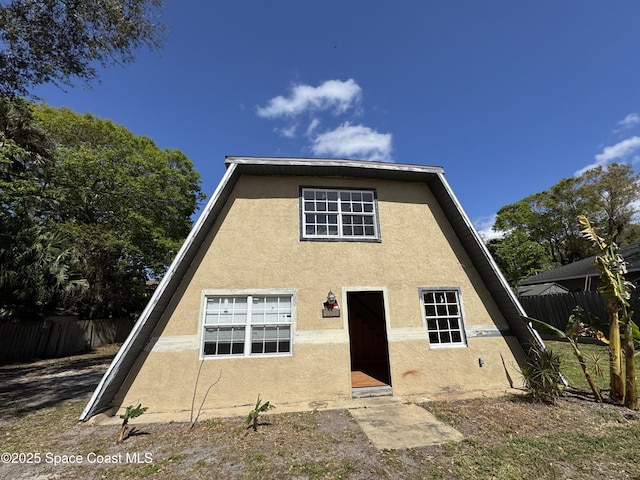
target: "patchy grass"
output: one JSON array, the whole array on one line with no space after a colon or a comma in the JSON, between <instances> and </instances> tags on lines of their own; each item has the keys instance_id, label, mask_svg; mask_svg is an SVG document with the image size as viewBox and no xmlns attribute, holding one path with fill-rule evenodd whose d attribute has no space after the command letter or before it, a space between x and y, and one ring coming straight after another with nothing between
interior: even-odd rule
<instances>
[{"instance_id":1,"label":"patchy grass","mask_svg":"<svg viewBox=\"0 0 640 480\"><path fill-rule=\"evenodd\" d=\"M524 436L495 444L465 441L447 446L447 454L453 458L455 475L457 479L499 478L512 479L532 478L553 480L561 478L635 478L639 465L633 458L638 458L640 447L632 440L640 434L640 428L637 424L629 428L613 427L605 429L601 434L583 434L579 432L557 433L541 436Z\"/></svg>"},{"instance_id":2,"label":"patchy grass","mask_svg":"<svg viewBox=\"0 0 640 480\"><path fill-rule=\"evenodd\" d=\"M609 367L608 346L600 344L585 344L579 344L579 349L585 358L588 369L597 387L601 390L609 390ZM545 341L546 346L561 356L561 371L571 386L583 390L590 392L589 387L581 367L573 352L573 350L568 342L552 341ZM640 355L636 357L636 371L640 372ZM640 393L640 382L637 389Z\"/></svg>"},{"instance_id":3,"label":"patchy grass","mask_svg":"<svg viewBox=\"0 0 640 480\"><path fill-rule=\"evenodd\" d=\"M2 443L3 451L41 451L50 443L50 435L58 432L61 426L71 426L77 423L79 413L84 405L77 401L69 401L59 406L51 407L36 411L27 416L20 416L11 421L5 416L0 414L0 424L3 434Z\"/></svg>"},{"instance_id":4,"label":"patchy grass","mask_svg":"<svg viewBox=\"0 0 640 480\"><path fill-rule=\"evenodd\" d=\"M555 406L529 403L524 399L498 400L490 409L484 406L486 399L461 402L440 402L426 405L428 409L445 412L450 415L458 411L458 428L467 436L462 442L443 445L444 455L452 461L451 472L456 479L519 479L523 478L550 479L566 478L581 479L638 478L640 447L640 417L637 412L611 405L594 403L577 398L565 397ZM465 407L460 410L461 403L465 403ZM473 405L478 409L473 412Z\"/></svg>"},{"instance_id":5,"label":"patchy grass","mask_svg":"<svg viewBox=\"0 0 640 480\"><path fill-rule=\"evenodd\" d=\"M64 399L63 392L54 392L55 405L24 409L15 404L16 392L8 392L5 398L0 390L0 431L3 452L49 452L60 455L81 455L84 461L81 465L22 464L0 464L0 478L131 479L224 479L257 480L267 478L290 479L442 479L546 479L569 478L576 480L609 479L639 479L640 465L640 414L624 408L585 400L586 396L565 396L554 406L531 402L523 396L425 403L421 406L464 433L464 441L429 447L379 451L374 448L348 411L340 410L265 415L257 432L246 430L245 417L201 421L193 430L186 424L144 424L144 415L131 424L138 432L119 445L115 444L120 425L80 425L77 419L88 397ZM80 362L95 370L94 362L78 358L65 361L65 368L77 370ZM580 370L575 374L564 372L576 385L582 375ZM89 463L90 456L119 461ZM52 364L43 369L60 373ZM29 365L30 371L40 370L39 365Z\"/></svg>"}]
</instances>

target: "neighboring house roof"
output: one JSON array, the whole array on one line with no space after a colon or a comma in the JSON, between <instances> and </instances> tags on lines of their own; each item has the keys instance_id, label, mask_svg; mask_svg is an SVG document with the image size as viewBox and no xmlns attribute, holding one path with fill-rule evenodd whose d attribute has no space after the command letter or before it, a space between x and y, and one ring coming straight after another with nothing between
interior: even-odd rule
<instances>
[{"instance_id":1,"label":"neighboring house roof","mask_svg":"<svg viewBox=\"0 0 640 480\"><path fill-rule=\"evenodd\" d=\"M444 177L444 170L440 167L377 162L331 159L274 158L246 157L226 157L227 170L165 275L96 389L80 417L84 421L96 414L108 409L139 354L144 347L210 230L216 221L235 185L241 175L288 176L312 176L349 177L421 182L427 184L450 222L456 234L497 305L508 322L511 330L522 343L526 343L534 333L532 329L519 319L525 312L505 280Z\"/></svg>"},{"instance_id":2,"label":"neighboring house roof","mask_svg":"<svg viewBox=\"0 0 640 480\"><path fill-rule=\"evenodd\" d=\"M519 296L533 296L553 294L564 293L569 291L568 289L558 284L553 282L540 284L532 285L526 285L518 287L517 292Z\"/></svg>"},{"instance_id":3,"label":"neighboring house roof","mask_svg":"<svg viewBox=\"0 0 640 480\"><path fill-rule=\"evenodd\" d=\"M595 256L577 261L530 277L521 282L521 285L541 284L592 277L599 277L599 273L598 269L595 265ZM628 264L628 272L636 272L640 271L640 242L619 248L619 252Z\"/></svg>"}]
</instances>

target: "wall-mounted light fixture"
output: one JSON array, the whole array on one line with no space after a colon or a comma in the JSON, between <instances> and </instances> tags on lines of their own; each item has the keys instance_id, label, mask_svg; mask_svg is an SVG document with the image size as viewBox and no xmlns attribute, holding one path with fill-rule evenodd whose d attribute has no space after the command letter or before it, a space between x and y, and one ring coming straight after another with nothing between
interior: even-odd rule
<instances>
[{"instance_id":1,"label":"wall-mounted light fixture","mask_svg":"<svg viewBox=\"0 0 640 480\"><path fill-rule=\"evenodd\" d=\"M340 309L337 300L336 295L330 290L327 295L327 298L325 302L323 302L323 307L322 314L323 318L332 317L340 317Z\"/></svg>"}]
</instances>

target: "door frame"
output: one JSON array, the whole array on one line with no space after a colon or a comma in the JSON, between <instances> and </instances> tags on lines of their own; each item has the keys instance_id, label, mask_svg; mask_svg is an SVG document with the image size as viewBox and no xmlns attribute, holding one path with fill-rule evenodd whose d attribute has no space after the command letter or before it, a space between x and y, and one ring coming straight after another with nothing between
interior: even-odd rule
<instances>
[{"instance_id":1,"label":"door frame","mask_svg":"<svg viewBox=\"0 0 640 480\"><path fill-rule=\"evenodd\" d=\"M341 295L344 314L343 319L343 327L347 335L349 348L349 372L351 372L351 337L349 331L349 313L348 294L362 292L380 293L382 297L384 312L384 322L387 347L387 360L389 371L389 377L391 385L393 384L393 374L390 350L389 334L390 332L390 320L388 295L388 291L387 287L381 286L350 286L346 287L342 287Z\"/></svg>"}]
</instances>

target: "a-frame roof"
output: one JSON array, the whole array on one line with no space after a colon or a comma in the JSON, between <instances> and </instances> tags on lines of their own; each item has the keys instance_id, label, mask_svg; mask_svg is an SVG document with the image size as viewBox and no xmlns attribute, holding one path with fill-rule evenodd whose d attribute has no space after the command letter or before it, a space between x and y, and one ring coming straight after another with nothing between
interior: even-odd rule
<instances>
[{"instance_id":1,"label":"a-frame roof","mask_svg":"<svg viewBox=\"0 0 640 480\"><path fill-rule=\"evenodd\" d=\"M521 343L527 343L533 332L520 318L525 312L505 280L444 177L444 172L441 167L335 159L238 157L227 157L226 162L227 169L219 184L138 320L97 387L80 417L84 422L94 415L110 408L113 400L181 282L204 240L227 201L240 175L264 175L352 177L424 182L428 185L488 289L509 324L511 330Z\"/></svg>"},{"instance_id":2,"label":"a-frame roof","mask_svg":"<svg viewBox=\"0 0 640 480\"><path fill-rule=\"evenodd\" d=\"M531 285L552 282L557 282L599 277L600 273L595 263L595 255L560 267L531 276L521 282L521 285ZM640 272L640 241L632 244L619 248L618 253L624 258L627 263L627 272Z\"/></svg>"}]
</instances>

